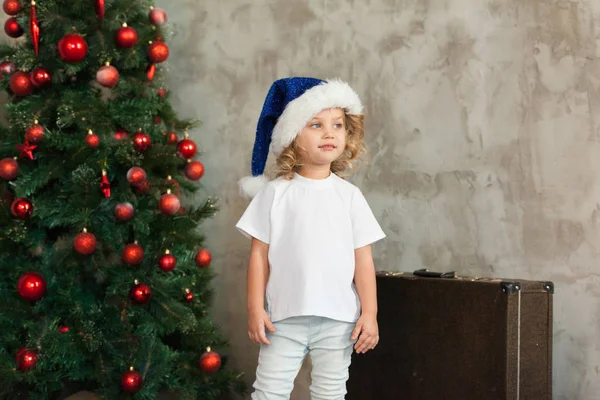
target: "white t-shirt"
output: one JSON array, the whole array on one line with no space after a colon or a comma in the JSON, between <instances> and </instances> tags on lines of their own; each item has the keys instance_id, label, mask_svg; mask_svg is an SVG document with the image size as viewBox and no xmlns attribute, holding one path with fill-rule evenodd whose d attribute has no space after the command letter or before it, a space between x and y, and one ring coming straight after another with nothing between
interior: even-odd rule
<instances>
[{"instance_id":1,"label":"white t-shirt","mask_svg":"<svg viewBox=\"0 0 600 400\"><path fill-rule=\"evenodd\" d=\"M355 269L354 250L380 240L386 236L379 225L361 191L354 185L332 173L328 178L317 180L306 178L296 173L291 181L281 177L271 181L252 200L236 226L247 237L253 237L270 245L268 255L270 270L266 291L267 312L272 322L295 316L312 315L326 317L342 321L355 322L360 315L360 301L353 281Z\"/></svg>"}]
</instances>

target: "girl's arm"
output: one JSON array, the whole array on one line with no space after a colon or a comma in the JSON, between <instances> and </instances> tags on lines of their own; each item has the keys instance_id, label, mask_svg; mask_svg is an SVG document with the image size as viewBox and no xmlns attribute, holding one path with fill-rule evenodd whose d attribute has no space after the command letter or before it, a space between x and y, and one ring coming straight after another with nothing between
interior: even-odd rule
<instances>
[{"instance_id":1,"label":"girl's arm","mask_svg":"<svg viewBox=\"0 0 600 400\"><path fill-rule=\"evenodd\" d=\"M372 255L371 246L369 245L355 250L355 268L354 281L361 304L361 316L358 321L352 335L354 341L360 333L360 337L355 346L357 353L365 352L375 347L379 340L377 317L378 308L377 303L376 280L375 269Z\"/></svg>"},{"instance_id":2,"label":"girl's arm","mask_svg":"<svg viewBox=\"0 0 600 400\"><path fill-rule=\"evenodd\" d=\"M265 333L265 326L273 333L275 330L264 308L264 304L266 284L269 276L269 268L268 255L269 245L253 237L247 276L247 291L248 321L248 333L251 340L258 343L270 344Z\"/></svg>"}]
</instances>

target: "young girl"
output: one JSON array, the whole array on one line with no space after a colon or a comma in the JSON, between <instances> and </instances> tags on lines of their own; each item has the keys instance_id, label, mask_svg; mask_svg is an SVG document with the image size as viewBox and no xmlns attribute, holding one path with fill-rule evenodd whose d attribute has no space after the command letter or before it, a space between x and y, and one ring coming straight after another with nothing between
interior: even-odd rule
<instances>
[{"instance_id":1,"label":"young girl","mask_svg":"<svg viewBox=\"0 0 600 400\"><path fill-rule=\"evenodd\" d=\"M375 273L370 244L385 237L360 190L339 176L360 154L364 147L362 105L356 93L344 82L337 80L326 81L310 78L286 78L274 82L266 98L258 124L252 159L253 176L242 179L240 185L243 194L253 199L235 227L252 240L248 274L248 332L250 339L261 345L252 400L289 399L295 378L306 354L310 354L313 366L310 390L313 400L344 400L352 350L362 354L378 344L377 307ZM277 158L277 178L269 182L263 174L270 149Z\"/></svg>"}]
</instances>

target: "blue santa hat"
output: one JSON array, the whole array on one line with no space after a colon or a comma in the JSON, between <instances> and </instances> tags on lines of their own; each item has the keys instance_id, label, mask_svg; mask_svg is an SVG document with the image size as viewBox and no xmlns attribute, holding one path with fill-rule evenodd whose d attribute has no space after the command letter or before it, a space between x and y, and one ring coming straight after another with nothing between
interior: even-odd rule
<instances>
[{"instance_id":1,"label":"blue santa hat","mask_svg":"<svg viewBox=\"0 0 600 400\"><path fill-rule=\"evenodd\" d=\"M261 114L258 121L251 165L252 175L242 178L239 183L241 194L252 199L261 190L268 181L264 174L268 156L270 150L277 158L287 146L291 145L295 138L310 120L317 114L323 110L331 108L343 108L347 114L361 114L363 109L362 104L356 92L345 82L338 79L326 80L304 77L292 77L277 80L273 83L266 97Z\"/></svg>"}]
</instances>

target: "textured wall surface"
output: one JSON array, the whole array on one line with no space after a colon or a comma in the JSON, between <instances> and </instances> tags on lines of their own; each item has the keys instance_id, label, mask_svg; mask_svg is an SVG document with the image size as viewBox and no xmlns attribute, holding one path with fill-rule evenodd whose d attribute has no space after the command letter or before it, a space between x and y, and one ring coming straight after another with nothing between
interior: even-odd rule
<instances>
[{"instance_id":1,"label":"textured wall surface","mask_svg":"<svg viewBox=\"0 0 600 400\"><path fill-rule=\"evenodd\" d=\"M219 194L223 210L207 226L219 276L217 281L216 316L231 339L234 365L244 371L252 383L258 349L246 338L245 275L249 244L233 227L248 203L237 195L236 180L248 173L256 120L271 81L291 75L344 78L352 83L366 104L369 159L351 180L362 188L389 238L374 247L377 269L407 271L422 267L443 270L458 270L462 275L494 276L555 281L554 374L555 400L600 399L600 266L600 94L600 1L492 0L409 0L189 1L164 4L179 33L173 40L170 79L176 102L183 114L201 118L206 124L194 134L205 152L207 191ZM308 399L309 373L306 366L298 376L294 399Z\"/></svg>"},{"instance_id":2,"label":"textured wall surface","mask_svg":"<svg viewBox=\"0 0 600 400\"><path fill-rule=\"evenodd\" d=\"M192 133L204 154L206 192L221 197L221 212L201 228L206 232L218 277L215 316L232 343L232 362L252 384L258 350L247 338L245 282L249 242L233 228L248 203L238 195L236 181L250 171L250 157L256 121L271 81L291 74L342 78L350 81L366 103L367 142L371 156L351 180L362 188L389 238L374 247L377 269L407 271L423 267L442 270L455 270L464 275L528 278L555 281L554 370L555 400L600 399L600 168L600 2L593 0L293 0L179 0L175 2L159 0L177 34L172 40L168 83L181 116L202 118L204 126ZM299 376L293 399L308 399L309 374L305 366Z\"/></svg>"}]
</instances>

